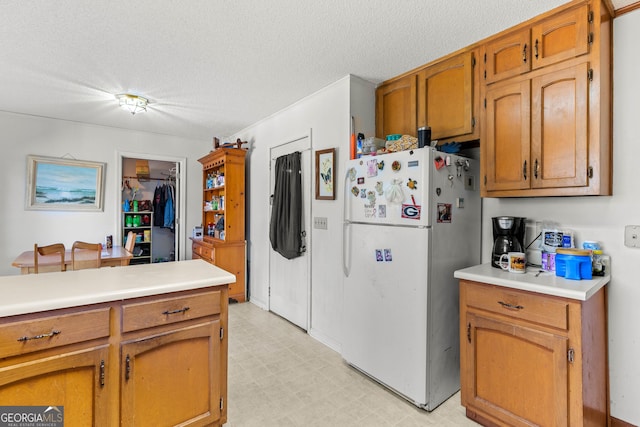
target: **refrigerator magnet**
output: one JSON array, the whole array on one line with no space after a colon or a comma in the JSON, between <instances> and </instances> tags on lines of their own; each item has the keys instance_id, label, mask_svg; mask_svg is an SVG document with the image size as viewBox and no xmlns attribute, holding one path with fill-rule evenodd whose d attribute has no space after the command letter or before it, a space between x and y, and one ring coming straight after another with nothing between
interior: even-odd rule
<instances>
[{"instance_id":1,"label":"refrigerator magnet","mask_svg":"<svg viewBox=\"0 0 640 427\"><path fill-rule=\"evenodd\" d=\"M377 168L382 171L384 169L385 163L384 165L384 160L382 160L377 163Z\"/></svg>"},{"instance_id":2,"label":"refrigerator magnet","mask_svg":"<svg viewBox=\"0 0 640 427\"><path fill-rule=\"evenodd\" d=\"M416 205L414 200L413 204L402 204L402 206L401 217L407 219L412 219L419 220L421 216L421 207L420 205Z\"/></svg>"},{"instance_id":3,"label":"refrigerator magnet","mask_svg":"<svg viewBox=\"0 0 640 427\"><path fill-rule=\"evenodd\" d=\"M372 159L367 161L367 177L371 178L377 176L378 169L377 166L377 159Z\"/></svg>"},{"instance_id":4,"label":"refrigerator magnet","mask_svg":"<svg viewBox=\"0 0 640 427\"><path fill-rule=\"evenodd\" d=\"M361 189L360 192L360 198L366 198L366 189Z\"/></svg>"},{"instance_id":5,"label":"refrigerator magnet","mask_svg":"<svg viewBox=\"0 0 640 427\"><path fill-rule=\"evenodd\" d=\"M415 190L418 188L417 181L410 178L408 178L407 185L410 189Z\"/></svg>"},{"instance_id":6,"label":"refrigerator magnet","mask_svg":"<svg viewBox=\"0 0 640 427\"><path fill-rule=\"evenodd\" d=\"M378 181L376 184L375 188L379 196L383 194L383 183L382 181Z\"/></svg>"},{"instance_id":7,"label":"refrigerator magnet","mask_svg":"<svg viewBox=\"0 0 640 427\"><path fill-rule=\"evenodd\" d=\"M397 161L393 161L392 166L392 170L396 172L400 170L401 168L401 164L400 162L396 160Z\"/></svg>"},{"instance_id":8,"label":"refrigerator magnet","mask_svg":"<svg viewBox=\"0 0 640 427\"><path fill-rule=\"evenodd\" d=\"M381 218L386 218L386 205L378 205L378 217Z\"/></svg>"},{"instance_id":9,"label":"refrigerator magnet","mask_svg":"<svg viewBox=\"0 0 640 427\"><path fill-rule=\"evenodd\" d=\"M364 217L367 218L375 218L376 216L376 210L375 205L365 205L364 208Z\"/></svg>"},{"instance_id":10,"label":"refrigerator magnet","mask_svg":"<svg viewBox=\"0 0 640 427\"><path fill-rule=\"evenodd\" d=\"M348 174L350 181L355 181L357 174L356 168L352 167L348 170Z\"/></svg>"},{"instance_id":11,"label":"refrigerator magnet","mask_svg":"<svg viewBox=\"0 0 640 427\"><path fill-rule=\"evenodd\" d=\"M356 197L360 194L360 191L358 187L354 186L353 186L351 190L352 194Z\"/></svg>"},{"instance_id":12,"label":"refrigerator magnet","mask_svg":"<svg viewBox=\"0 0 640 427\"><path fill-rule=\"evenodd\" d=\"M376 199L376 195L374 191L368 191L367 194L367 198L370 204L373 205L375 204Z\"/></svg>"},{"instance_id":13,"label":"refrigerator magnet","mask_svg":"<svg viewBox=\"0 0 640 427\"><path fill-rule=\"evenodd\" d=\"M437 220L438 223L451 223L452 204L440 203L438 203L437 206L438 213Z\"/></svg>"},{"instance_id":14,"label":"refrigerator magnet","mask_svg":"<svg viewBox=\"0 0 640 427\"><path fill-rule=\"evenodd\" d=\"M392 260L392 256L391 249L384 249L384 258L386 262L391 262Z\"/></svg>"},{"instance_id":15,"label":"refrigerator magnet","mask_svg":"<svg viewBox=\"0 0 640 427\"><path fill-rule=\"evenodd\" d=\"M378 262L382 262L384 261L383 254L382 250L378 249L375 250L376 261Z\"/></svg>"},{"instance_id":16,"label":"refrigerator magnet","mask_svg":"<svg viewBox=\"0 0 640 427\"><path fill-rule=\"evenodd\" d=\"M443 160L442 157L438 156L438 157L434 159L434 164L436 168L436 170L440 170L445 164L444 158Z\"/></svg>"},{"instance_id":17,"label":"refrigerator magnet","mask_svg":"<svg viewBox=\"0 0 640 427\"><path fill-rule=\"evenodd\" d=\"M358 185L360 185L364 184L364 179L365 181L364 177L358 177L357 182Z\"/></svg>"}]
</instances>

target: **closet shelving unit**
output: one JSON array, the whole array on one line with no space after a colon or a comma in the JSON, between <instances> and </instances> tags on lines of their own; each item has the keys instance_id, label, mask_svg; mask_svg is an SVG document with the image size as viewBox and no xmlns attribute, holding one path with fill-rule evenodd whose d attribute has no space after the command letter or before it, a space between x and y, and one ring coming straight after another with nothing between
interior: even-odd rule
<instances>
[{"instance_id":1,"label":"closet shelving unit","mask_svg":"<svg viewBox=\"0 0 640 427\"><path fill-rule=\"evenodd\" d=\"M153 215L153 211L130 211L128 212L123 212L123 219L122 223L123 231L123 247L125 243L128 234L131 230L138 236L133 251L134 255L129 264L144 264L151 263L152 245ZM143 220L146 216L147 220Z\"/></svg>"},{"instance_id":2,"label":"closet shelving unit","mask_svg":"<svg viewBox=\"0 0 640 427\"><path fill-rule=\"evenodd\" d=\"M122 245L125 245L128 232L133 231L138 236L133 251L134 255L130 262L130 265L139 264L145 264L154 262L153 257L153 250L152 244L153 240L154 214L153 210L145 210L134 212L132 206L128 212L122 212ZM162 177L157 177L147 176L143 177L137 176L122 176L123 180L135 180L139 182L143 182L154 181L158 182L165 181L175 182L175 168L173 168L167 173L161 172ZM134 216L139 217L139 225L134 225ZM150 202L153 205L153 196L149 196ZM143 217L148 217L148 221L143 221Z\"/></svg>"}]
</instances>

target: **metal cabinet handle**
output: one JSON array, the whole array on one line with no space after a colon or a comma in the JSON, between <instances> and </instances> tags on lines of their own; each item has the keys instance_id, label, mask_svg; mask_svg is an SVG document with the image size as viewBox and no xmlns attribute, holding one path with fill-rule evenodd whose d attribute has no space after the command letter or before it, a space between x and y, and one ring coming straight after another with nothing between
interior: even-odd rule
<instances>
[{"instance_id":1,"label":"metal cabinet handle","mask_svg":"<svg viewBox=\"0 0 640 427\"><path fill-rule=\"evenodd\" d=\"M163 315L168 315L180 313L184 313L190 309L188 306L181 309L173 310L169 311L169 310L162 312Z\"/></svg>"},{"instance_id":2,"label":"metal cabinet handle","mask_svg":"<svg viewBox=\"0 0 640 427\"><path fill-rule=\"evenodd\" d=\"M538 49L538 39L535 40L534 51L535 59L538 59L538 52L539 54Z\"/></svg>"},{"instance_id":3,"label":"metal cabinet handle","mask_svg":"<svg viewBox=\"0 0 640 427\"><path fill-rule=\"evenodd\" d=\"M103 360L101 360L100 365L100 372L99 379L100 377L99 383L101 387L104 387L105 383L105 361Z\"/></svg>"},{"instance_id":4,"label":"metal cabinet handle","mask_svg":"<svg viewBox=\"0 0 640 427\"><path fill-rule=\"evenodd\" d=\"M525 182L527 179L527 161L525 160L523 164L523 175Z\"/></svg>"},{"instance_id":5,"label":"metal cabinet handle","mask_svg":"<svg viewBox=\"0 0 640 427\"><path fill-rule=\"evenodd\" d=\"M537 179L539 175L539 170L540 166L538 160L538 159L535 160L534 171L534 177Z\"/></svg>"},{"instance_id":6,"label":"metal cabinet handle","mask_svg":"<svg viewBox=\"0 0 640 427\"><path fill-rule=\"evenodd\" d=\"M34 340L53 337L54 336L59 334L62 332L59 330L53 330L49 333L48 333L37 335L30 337L24 336L17 339L17 341L21 342L25 342L30 340Z\"/></svg>"},{"instance_id":7,"label":"metal cabinet handle","mask_svg":"<svg viewBox=\"0 0 640 427\"><path fill-rule=\"evenodd\" d=\"M524 44L522 53L522 57L523 63L526 63L527 61L527 44Z\"/></svg>"},{"instance_id":8,"label":"metal cabinet handle","mask_svg":"<svg viewBox=\"0 0 640 427\"><path fill-rule=\"evenodd\" d=\"M498 301L498 305L499 304L504 308L508 309L519 310L524 309L524 307L520 305L515 305L503 302L504 301Z\"/></svg>"},{"instance_id":9,"label":"metal cabinet handle","mask_svg":"<svg viewBox=\"0 0 640 427\"><path fill-rule=\"evenodd\" d=\"M130 356L131 355L127 354L125 360L125 380L127 380L127 382L130 378L131 366L131 361Z\"/></svg>"}]
</instances>

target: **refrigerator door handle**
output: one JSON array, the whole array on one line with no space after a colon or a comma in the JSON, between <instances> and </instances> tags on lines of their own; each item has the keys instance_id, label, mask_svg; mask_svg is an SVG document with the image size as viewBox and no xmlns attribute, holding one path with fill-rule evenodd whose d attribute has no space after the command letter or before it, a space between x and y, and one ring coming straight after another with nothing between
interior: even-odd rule
<instances>
[{"instance_id":1,"label":"refrigerator door handle","mask_svg":"<svg viewBox=\"0 0 640 427\"><path fill-rule=\"evenodd\" d=\"M343 270L345 277L349 277L350 271L350 258L351 252L350 254L351 240L351 224L349 221L345 221L343 227Z\"/></svg>"},{"instance_id":2,"label":"refrigerator door handle","mask_svg":"<svg viewBox=\"0 0 640 427\"><path fill-rule=\"evenodd\" d=\"M344 179L344 196L343 225L343 270L345 277L348 277L350 273L350 246L351 242L350 227L350 221L346 219L351 217L351 212L349 200L349 191L348 187L349 177L349 170L347 170Z\"/></svg>"}]
</instances>

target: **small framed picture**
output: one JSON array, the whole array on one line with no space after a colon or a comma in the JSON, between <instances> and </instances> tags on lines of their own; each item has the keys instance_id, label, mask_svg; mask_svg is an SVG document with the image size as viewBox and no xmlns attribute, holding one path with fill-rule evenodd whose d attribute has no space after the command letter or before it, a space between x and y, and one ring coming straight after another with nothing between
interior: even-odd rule
<instances>
[{"instance_id":1,"label":"small framed picture","mask_svg":"<svg viewBox=\"0 0 640 427\"><path fill-rule=\"evenodd\" d=\"M315 196L316 200L335 200L335 148L330 148L332 149L318 150L315 154Z\"/></svg>"}]
</instances>

